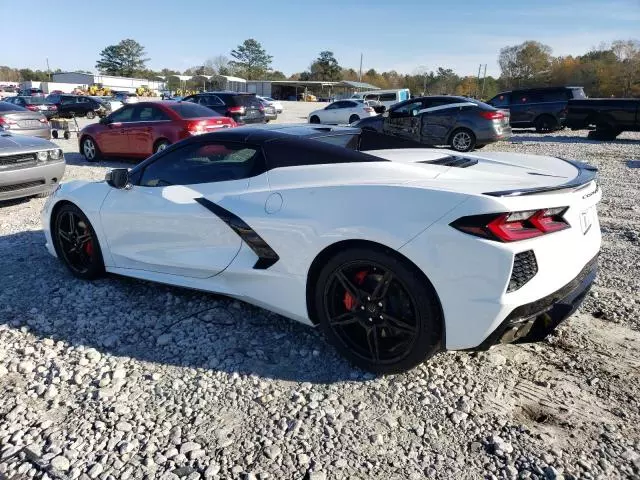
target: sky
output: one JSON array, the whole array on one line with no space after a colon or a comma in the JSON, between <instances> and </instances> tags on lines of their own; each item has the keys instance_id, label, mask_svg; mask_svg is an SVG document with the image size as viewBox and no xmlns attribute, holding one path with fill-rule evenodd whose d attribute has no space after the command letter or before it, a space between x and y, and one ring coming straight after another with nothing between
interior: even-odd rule
<instances>
[{"instance_id":1,"label":"sky","mask_svg":"<svg viewBox=\"0 0 640 480\"><path fill-rule=\"evenodd\" d=\"M151 69L169 68L182 71L220 54L230 56L230 51L247 38L256 38L273 58L272 67L288 75L306 70L322 50L332 50L341 66L358 70L362 53L364 71L374 67L378 72L392 70L410 74L439 67L450 68L460 75L477 75L479 64L487 64L487 74L496 76L500 74L497 59L500 48L535 39L551 46L553 55L576 55L617 39L640 39L640 0L556 0L552 2L533 1L473 0L323 0L318 2L285 0L242 0L236 4L227 0L191 0L182 2L131 0L110 0L92 9L92 2L63 0L29 0L29 14L12 23L20 7L14 0L0 0L0 30L5 41L0 45L0 65L21 68L46 69L47 57L51 69L95 71L95 63L102 49L125 38L132 38L145 46Z\"/></svg>"}]
</instances>

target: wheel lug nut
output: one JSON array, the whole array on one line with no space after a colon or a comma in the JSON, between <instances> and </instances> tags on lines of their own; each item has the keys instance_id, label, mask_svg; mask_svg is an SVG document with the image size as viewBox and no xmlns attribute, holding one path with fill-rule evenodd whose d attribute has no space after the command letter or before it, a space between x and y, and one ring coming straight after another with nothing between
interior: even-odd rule
<instances>
[{"instance_id":1,"label":"wheel lug nut","mask_svg":"<svg viewBox=\"0 0 640 480\"><path fill-rule=\"evenodd\" d=\"M371 322L374 320L370 317L369 320Z\"/></svg>"},{"instance_id":2,"label":"wheel lug nut","mask_svg":"<svg viewBox=\"0 0 640 480\"><path fill-rule=\"evenodd\" d=\"M367 300L369 301L372 299L369 297L367 297Z\"/></svg>"},{"instance_id":3,"label":"wheel lug nut","mask_svg":"<svg viewBox=\"0 0 640 480\"><path fill-rule=\"evenodd\" d=\"M380 301L378 304L379 307L382 307L383 305Z\"/></svg>"},{"instance_id":4,"label":"wheel lug nut","mask_svg":"<svg viewBox=\"0 0 640 480\"><path fill-rule=\"evenodd\" d=\"M381 319L383 319L383 316L381 315L378 317Z\"/></svg>"},{"instance_id":5,"label":"wheel lug nut","mask_svg":"<svg viewBox=\"0 0 640 480\"><path fill-rule=\"evenodd\" d=\"M361 306L361 310L364 310L366 308L363 306Z\"/></svg>"}]
</instances>

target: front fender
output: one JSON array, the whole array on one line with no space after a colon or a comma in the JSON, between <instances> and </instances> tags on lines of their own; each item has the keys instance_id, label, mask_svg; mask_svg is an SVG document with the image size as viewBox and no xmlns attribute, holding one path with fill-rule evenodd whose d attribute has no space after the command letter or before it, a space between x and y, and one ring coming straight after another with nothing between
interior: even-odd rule
<instances>
[{"instance_id":1,"label":"front fender","mask_svg":"<svg viewBox=\"0 0 640 480\"><path fill-rule=\"evenodd\" d=\"M46 240L46 248L52 255L56 256L55 250L53 246L51 231L52 215L60 204L64 202L72 203L82 210L89 220L95 231L102 251L105 267L113 264L107 241L102 228L100 217L100 208L112 188L103 181L97 182L75 180L68 182L62 183L46 201L41 215L42 225Z\"/></svg>"}]
</instances>

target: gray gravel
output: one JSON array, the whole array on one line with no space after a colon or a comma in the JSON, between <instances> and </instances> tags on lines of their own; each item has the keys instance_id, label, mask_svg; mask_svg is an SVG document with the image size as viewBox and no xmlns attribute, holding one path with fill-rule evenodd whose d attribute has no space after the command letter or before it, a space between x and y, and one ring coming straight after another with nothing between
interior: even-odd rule
<instances>
[{"instance_id":1,"label":"gray gravel","mask_svg":"<svg viewBox=\"0 0 640 480\"><path fill-rule=\"evenodd\" d=\"M39 215L44 199L5 203L0 210L0 267L3 283L0 293L0 478L167 479L335 479L346 478L415 479L423 478L490 479L595 479L640 478L640 271L640 170L627 161L640 159L640 134L624 134L614 143L587 142L585 132L563 132L547 135L519 131L511 141L485 148L564 156L587 161L599 167L604 199L599 207L604 238L599 280L582 309L549 340L533 346L500 346L484 353L445 353L407 374L377 379L346 364L317 332L269 312L227 298L113 276L91 283L75 280L44 249ZM69 153L66 178L103 178L106 166L127 165L125 161L89 166L77 154ZM78 149L72 141L58 141L68 153Z\"/></svg>"}]
</instances>

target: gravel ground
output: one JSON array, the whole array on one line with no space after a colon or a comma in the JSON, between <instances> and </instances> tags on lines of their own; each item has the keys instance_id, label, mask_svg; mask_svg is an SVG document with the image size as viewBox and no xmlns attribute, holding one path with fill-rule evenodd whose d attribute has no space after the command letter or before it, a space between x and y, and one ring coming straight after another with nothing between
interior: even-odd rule
<instances>
[{"instance_id":1,"label":"gravel ground","mask_svg":"<svg viewBox=\"0 0 640 480\"><path fill-rule=\"evenodd\" d=\"M435 478L640 479L640 237L640 134L623 134L613 143L588 142L585 132L563 132L543 136L521 130L509 141L485 149L557 155L587 161L599 167L604 197L599 207L604 237L600 275L584 306L550 339L537 345L496 347L486 353L444 353L409 373L379 379L357 370L339 358L318 332L266 311L227 298L113 276L91 283L75 280L45 250L39 215L44 199L9 202L0 208L0 268L4 281L0 294L0 478L45 478L120 479L135 478L352 479L359 478L404 479ZM69 161L65 178L103 179L106 167L132 164L114 161L97 166L83 163L74 141L60 141ZM297 121L318 104L293 104L279 121Z\"/></svg>"}]
</instances>

